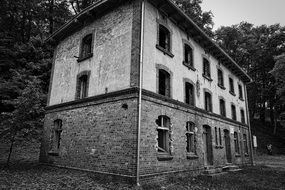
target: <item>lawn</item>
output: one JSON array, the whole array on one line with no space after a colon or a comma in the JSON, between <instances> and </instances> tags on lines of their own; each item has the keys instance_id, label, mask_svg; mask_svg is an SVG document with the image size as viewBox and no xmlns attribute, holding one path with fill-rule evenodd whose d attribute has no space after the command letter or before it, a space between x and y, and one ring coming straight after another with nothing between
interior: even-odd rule
<instances>
[{"instance_id":1,"label":"lawn","mask_svg":"<svg viewBox=\"0 0 285 190\"><path fill-rule=\"evenodd\" d=\"M53 167L41 165L37 163L37 158L38 152L34 150L23 155L19 153L25 149L20 150L15 149L11 165L9 168L4 167L4 163L3 154L0 153L0 157L3 156L0 160L0 189L27 189L31 190L36 189L94 189L102 190L115 189L125 190L138 189L134 186L116 181L114 181L110 178L104 178L90 173ZM170 177L167 183L151 184L144 185L139 189L152 190L162 189L169 190L199 189L206 190L214 189L217 190L225 189L242 190L254 190L285 189L285 169L281 169L277 167L268 167L261 165L257 165L257 166L245 168L241 171L233 173L229 173L219 178L211 179L203 177L184 176L176 175ZM267 159L272 159L275 157L271 157Z\"/></svg>"}]
</instances>

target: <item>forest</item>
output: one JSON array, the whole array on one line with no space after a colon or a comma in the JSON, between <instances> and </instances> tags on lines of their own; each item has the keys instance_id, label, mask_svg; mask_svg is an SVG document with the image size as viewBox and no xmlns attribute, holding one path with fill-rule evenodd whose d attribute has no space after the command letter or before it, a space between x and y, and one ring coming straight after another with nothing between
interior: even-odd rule
<instances>
[{"instance_id":1,"label":"forest","mask_svg":"<svg viewBox=\"0 0 285 190\"><path fill-rule=\"evenodd\" d=\"M48 91L53 53L53 47L49 44L45 42L45 39L76 14L96 1L97 0L2 0L0 5L1 9L0 16L0 116L0 139L4 140L10 143L11 151L15 141L34 139L40 140L44 117L47 95ZM214 31L213 13L202 11L201 6L202 0L175 0L175 3L191 18L218 44L252 77L253 81L248 86L250 118L258 117L261 122L265 122L268 116L273 129L277 119L280 113L285 110L285 58L281 56L285 51L285 27L278 24L256 26L245 21L231 26L224 26Z\"/></svg>"}]
</instances>

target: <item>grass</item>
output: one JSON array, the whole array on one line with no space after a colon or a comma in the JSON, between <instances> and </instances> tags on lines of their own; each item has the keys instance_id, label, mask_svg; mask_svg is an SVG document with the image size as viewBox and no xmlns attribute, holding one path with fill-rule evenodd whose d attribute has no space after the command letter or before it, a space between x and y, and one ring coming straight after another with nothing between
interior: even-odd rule
<instances>
[{"instance_id":1,"label":"grass","mask_svg":"<svg viewBox=\"0 0 285 190\"><path fill-rule=\"evenodd\" d=\"M112 180L112 178L104 178L90 173L40 165L37 163L38 151L34 151L38 145L33 143L33 151L26 150L22 145L20 149L16 148L12 156L12 165L8 168L4 166L5 157L0 151L0 189L27 189L31 190L36 189L79 189L114 190L127 190L138 189L137 187L124 183ZM188 189L205 190L268 190L285 189L285 168L282 164L283 169L276 167L268 167L261 165L245 168L241 171L225 175L220 178L211 179L203 177L199 177L175 175L169 178L168 182L162 183L145 184L139 189L148 190L157 190L161 189L166 190L184 190ZM273 159L277 163L284 162L284 157L282 156L277 159L273 156L260 159L260 163L268 162ZM31 146L29 143L27 146Z\"/></svg>"}]
</instances>

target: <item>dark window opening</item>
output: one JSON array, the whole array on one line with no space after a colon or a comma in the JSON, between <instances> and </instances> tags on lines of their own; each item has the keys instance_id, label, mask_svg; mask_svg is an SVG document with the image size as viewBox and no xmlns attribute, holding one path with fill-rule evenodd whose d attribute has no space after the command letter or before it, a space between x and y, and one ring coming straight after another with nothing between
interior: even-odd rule
<instances>
[{"instance_id":1,"label":"dark window opening","mask_svg":"<svg viewBox=\"0 0 285 190\"><path fill-rule=\"evenodd\" d=\"M222 99L220 99L220 114L225 117L226 117L226 112L225 101Z\"/></svg>"},{"instance_id":2,"label":"dark window opening","mask_svg":"<svg viewBox=\"0 0 285 190\"><path fill-rule=\"evenodd\" d=\"M229 85L230 89L230 91L233 95L235 92L234 87L234 83L232 78L229 78L229 83L230 87Z\"/></svg>"},{"instance_id":3,"label":"dark window opening","mask_svg":"<svg viewBox=\"0 0 285 190\"><path fill-rule=\"evenodd\" d=\"M244 123L245 123L245 115L244 110L241 109L240 112L241 118L241 122Z\"/></svg>"},{"instance_id":4,"label":"dark window opening","mask_svg":"<svg viewBox=\"0 0 285 190\"><path fill-rule=\"evenodd\" d=\"M185 44L184 45L184 62L185 64L190 66L193 67L194 67L193 62L193 51L191 47L189 45Z\"/></svg>"},{"instance_id":5,"label":"dark window opening","mask_svg":"<svg viewBox=\"0 0 285 190\"><path fill-rule=\"evenodd\" d=\"M187 122L186 125L186 144L187 142L186 149L187 153L191 153L196 154L196 150L195 137L195 124L192 122Z\"/></svg>"},{"instance_id":6,"label":"dark window opening","mask_svg":"<svg viewBox=\"0 0 285 190\"><path fill-rule=\"evenodd\" d=\"M185 103L186 103L190 105L194 106L194 97L195 99L194 94L194 86L190 83L186 82L185 85Z\"/></svg>"},{"instance_id":7,"label":"dark window opening","mask_svg":"<svg viewBox=\"0 0 285 190\"><path fill-rule=\"evenodd\" d=\"M86 75L84 75L80 77L79 80L79 99L81 99L87 97L87 84L88 76Z\"/></svg>"},{"instance_id":8,"label":"dark window opening","mask_svg":"<svg viewBox=\"0 0 285 190\"><path fill-rule=\"evenodd\" d=\"M205 93L205 110L208 111L212 112L212 97L210 93L206 92Z\"/></svg>"},{"instance_id":9,"label":"dark window opening","mask_svg":"<svg viewBox=\"0 0 285 190\"><path fill-rule=\"evenodd\" d=\"M238 85L239 91L239 98L242 99L243 99L243 95L242 86L240 85Z\"/></svg>"},{"instance_id":10,"label":"dark window opening","mask_svg":"<svg viewBox=\"0 0 285 190\"><path fill-rule=\"evenodd\" d=\"M233 120L236 120L236 109L235 105L231 105L232 117Z\"/></svg>"},{"instance_id":11,"label":"dark window opening","mask_svg":"<svg viewBox=\"0 0 285 190\"><path fill-rule=\"evenodd\" d=\"M236 154L240 154L239 141L238 137L238 133L236 132L234 132L234 138L235 152Z\"/></svg>"},{"instance_id":12,"label":"dark window opening","mask_svg":"<svg viewBox=\"0 0 285 190\"><path fill-rule=\"evenodd\" d=\"M82 41L82 44L80 56L81 60L83 58L89 57L92 53L92 34L88 34L90 35L85 36Z\"/></svg>"},{"instance_id":13,"label":"dark window opening","mask_svg":"<svg viewBox=\"0 0 285 190\"><path fill-rule=\"evenodd\" d=\"M248 154L248 149L247 136L248 135L244 134L243 135L244 148L245 154Z\"/></svg>"},{"instance_id":14,"label":"dark window opening","mask_svg":"<svg viewBox=\"0 0 285 190\"><path fill-rule=\"evenodd\" d=\"M210 65L209 61L205 58L203 58L203 75L209 78L211 78L210 69Z\"/></svg>"},{"instance_id":15,"label":"dark window opening","mask_svg":"<svg viewBox=\"0 0 285 190\"><path fill-rule=\"evenodd\" d=\"M51 155L58 155L59 153L61 137L62 127L62 120L58 119L54 121L54 125L51 138L51 147L49 153Z\"/></svg>"},{"instance_id":16,"label":"dark window opening","mask_svg":"<svg viewBox=\"0 0 285 190\"><path fill-rule=\"evenodd\" d=\"M159 94L169 97L170 97L170 74L167 72L161 69L159 71Z\"/></svg>"},{"instance_id":17,"label":"dark window opening","mask_svg":"<svg viewBox=\"0 0 285 190\"><path fill-rule=\"evenodd\" d=\"M215 144L218 145L218 134L217 127L215 127Z\"/></svg>"},{"instance_id":18,"label":"dark window opening","mask_svg":"<svg viewBox=\"0 0 285 190\"><path fill-rule=\"evenodd\" d=\"M156 119L156 123L158 126L157 130L158 132L158 136L157 140L158 144L158 152L164 153L168 153L170 152L169 145L169 137L170 123L170 119L166 116L159 116L157 120Z\"/></svg>"},{"instance_id":19,"label":"dark window opening","mask_svg":"<svg viewBox=\"0 0 285 190\"><path fill-rule=\"evenodd\" d=\"M162 25L159 25L159 46L166 50L170 52L171 47L170 44L170 33L168 29Z\"/></svg>"},{"instance_id":20,"label":"dark window opening","mask_svg":"<svg viewBox=\"0 0 285 190\"><path fill-rule=\"evenodd\" d=\"M219 143L222 147L222 142L221 129L219 127Z\"/></svg>"},{"instance_id":21,"label":"dark window opening","mask_svg":"<svg viewBox=\"0 0 285 190\"><path fill-rule=\"evenodd\" d=\"M223 74L222 70L218 69L218 85L222 87L224 87L224 83Z\"/></svg>"}]
</instances>

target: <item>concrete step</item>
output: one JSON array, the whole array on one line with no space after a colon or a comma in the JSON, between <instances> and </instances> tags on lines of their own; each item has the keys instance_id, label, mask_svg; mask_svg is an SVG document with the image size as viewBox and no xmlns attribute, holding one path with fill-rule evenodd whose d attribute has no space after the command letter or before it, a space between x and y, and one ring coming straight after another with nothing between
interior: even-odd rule
<instances>
[{"instance_id":1,"label":"concrete step","mask_svg":"<svg viewBox=\"0 0 285 190\"><path fill-rule=\"evenodd\" d=\"M230 171L239 169L239 167L235 165L227 165L223 167L222 166L222 171Z\"/></svg>"},{"instance_id":2,"label":"concrete step","mask_svg":"<svg viewBox=\"0 0 285 190\"><path fill-rule=\"evenodd\" d=\"M203 172L205 174L210 174L221 173L222 172L222 168L211 168L213 169L208 169Z\"/></svg>"}]
</instances>

